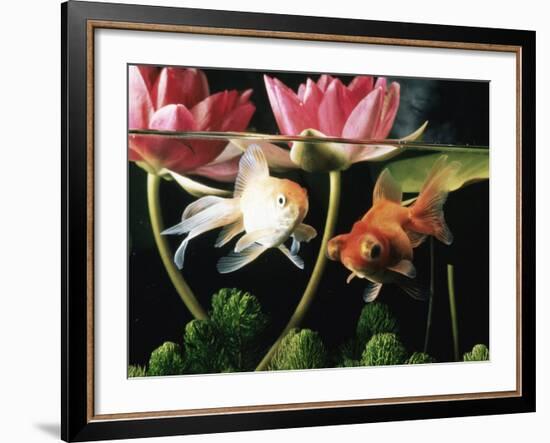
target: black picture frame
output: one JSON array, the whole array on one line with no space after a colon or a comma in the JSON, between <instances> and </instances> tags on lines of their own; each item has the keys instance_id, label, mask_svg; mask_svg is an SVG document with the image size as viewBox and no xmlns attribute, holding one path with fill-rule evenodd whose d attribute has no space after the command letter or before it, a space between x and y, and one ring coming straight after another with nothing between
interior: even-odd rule
<instances>
[{"instance_id":1,"label":"black picture frame","mask_svg":"<svg viewBox=\"0 0 550 443\"><path fill-rule=\"evenodd\" d=\"M63 441L73 441L145 437L344 424L527 412L535 411L535 71L535 32L527 31L297 16L70 1L61 5L62 27L61 51L62 55L62 127L62 276L62 392L61 431ZM89 209L89 189L93 184L93 175L87 151L90 142L87 130L90 116L87 60L90 21L98 21L187 26L270 32L396 39L421 42L439 42L444 47L458 42L470 44L514 46L521 59L519 70L522 85L519 92L521 112L518 160L520 181L518 199L521 209L520 257L517 270L521 272L520 337L517 348L521 351L520 395L505 397L371 405L311 408L293 410L259 411L220 414L98 420L90 412L89 385L90 357L89 338L94 329L89 316L90 273L94 271L88 244L93 237L93 216Z\"/></svg>"}]
</instances>

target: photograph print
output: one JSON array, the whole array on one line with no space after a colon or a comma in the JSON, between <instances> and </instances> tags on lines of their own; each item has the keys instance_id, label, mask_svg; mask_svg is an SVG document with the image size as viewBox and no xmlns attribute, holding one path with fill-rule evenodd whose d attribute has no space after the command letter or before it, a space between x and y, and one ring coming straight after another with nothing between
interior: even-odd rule
<instances>
[{"instance_id":1,"label":"photograph print","mask_svg":"<svg viewBox=\"0 0 550 443\"><path fill-rule=\"evenodd\" d=\"M489 81L387 76L378 72L354 73L292 72L130 64L128 68L128 378L263 371L280 371L424 364L469 364L489 359Z\"/></svg>"}]
</instances>

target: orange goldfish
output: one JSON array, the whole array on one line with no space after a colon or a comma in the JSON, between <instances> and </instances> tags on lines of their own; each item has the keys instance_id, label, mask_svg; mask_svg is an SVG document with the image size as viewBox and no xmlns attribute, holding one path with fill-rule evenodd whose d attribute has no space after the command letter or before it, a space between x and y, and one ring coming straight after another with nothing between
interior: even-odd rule
<instances>
[{"instance_id":1,"label":"orange goldfish","mask_svg":"<svg viewBox=\"0 0 550 443\"><path fill-rule=\"evenodd\" d=\"M186 207L180 223L164 231L163 235L188 234L175 253L174 261L180 270L183 266L184 256L189 240L205 232L223 227L214 246L221 247L244 231L245 235L239 239L230 255L220 259L216 267L220 273L229 273L241 268L254 260L269 248L277 248L293 262L298 268L303 269L304 263L298 253L301 242L308 242L318 234L314 228L302 222L308 212L309 207L307 191L293 181L271 177L266 159L259 145L250 145L239 161L239 171L235 184L233 198L225 198L214 196L204 196ZM283 244L292 237L292 244L290 250Z\"/></svg>"},{"instance_id":2,"label":"orange goldfish","mask_svg":"<svg viewBox=\"0 0 550 443\"><path fill-rule=\"evenodd\" d=\"M418 299L426 299L426 294L415 281L416 271L413 262L413 249L421 244L429 234L449 246L454 238L444 219L443 206L447 198L449 180L457 171L460 166L458 162L447 163L447 156L441 156L434 164L415 203L408 207L402 206L402 191L400 186L393 178L388 169L384 170L377 179L373 193L373 205L362 218L353 225L351 232L334 237L327 244L327 254L330 259L341 262L351 273L347 280L348 284L355 276L370 281L362 296L367 303L376 299L383 284L388 283L396 284L412 297Z\"/></svg>"}]
</instances>

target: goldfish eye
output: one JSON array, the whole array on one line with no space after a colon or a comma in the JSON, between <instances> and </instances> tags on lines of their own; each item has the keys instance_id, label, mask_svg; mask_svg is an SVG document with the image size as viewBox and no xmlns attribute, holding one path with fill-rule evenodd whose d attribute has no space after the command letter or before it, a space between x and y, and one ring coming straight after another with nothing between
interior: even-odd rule
<instances>
[{"instance_id":1,"label":"goldfish eye","mask_svg":"<svg viewBox=\"0 0 550 443\"><path fill-rule=\"evenodd\" d=\"M284 195L283 194L279 194L277 197L277 204L279 207L283 207L285 205L286 201L286 199Z\"/></svg>"},{"instance_id":2,"label":"goldfish eye","mask_svg":"<svg viewBox=\"0 0 550 443\"><path fill-rule=\"evenodd\" d=\"M370 253L372 259L378 259L381 253L381 246L377 244L376 244L371 248Z\"/></svg>"}]
</instances>

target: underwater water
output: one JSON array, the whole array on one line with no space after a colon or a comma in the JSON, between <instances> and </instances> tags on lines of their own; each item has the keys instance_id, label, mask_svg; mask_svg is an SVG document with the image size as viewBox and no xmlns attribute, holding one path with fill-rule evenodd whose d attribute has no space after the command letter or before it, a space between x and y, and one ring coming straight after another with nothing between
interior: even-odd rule
<instances>
[{"instance_id":1,"label":"underwater water","mask_svg":"<svg viewBox=\"0 0 550 443\"><path fill-rule=\"evenodd\" d=\"M450 193L444 207L445 218L455 240L448 246L434 239L426 241L414 250L413 262L417 271L417 279L425 288L434 285L431 331L427 351L438 363L454 361L453 336L447 280L447 265L453 265L460 356L481 342L489 347L489 180L476 180ZM371 208L373 188L380 172L400 161L414 160L439 154L453 155L453 148L477 155L473 150L489 146L489 84L484 82L397 78L387 78L400 82L401 103L389 138L397 138L412 132L425 121L429 122L422 141L427 146L404 146L404 152L395 157L382 161L356 163L341 173L341 192L333 236L349 232L354 224ZM271 172L272 176L290 179L306 189L309 197L309 210L303 222L317 229L317 237L301 246L299 253L304 262L304 269L299 269L278 250L269 249L250 264L232 273L220 274L215 266L218 260L231 252L236 240L220 248L214 248L219 229L204 233L190 241L185 254L185 264L181 272L198 301L206 311L211 309L212 295L222 288L237 288L255 296L268 319L254 352L258 362L278 337L292 315L310 279L321 245L330 196L329 174L322 172L295 171ZM153 234L147 203L147 173L134 163L129 163L128 175L129 191L129 264L128 268L129 296L129 365L146 366L153 351L166 341L182 344L185 327L193 318L176 291L160 258ZM367 280L356 278L346 284L349 272L341 263L328 260L312 302L300 325L318 333L329 355L334 356L342 345L354 337L358 321L365 304L362 296ZM375 303L385 304L398 323L400 340L409 354L424 349L428 302L412 299L394 284L385 284ZM247 131L267 134L278 134L260 73L249 71L205 70L211 90L254 88L252 99L257 108ZM165 228L178 223L185 208L197 199L171 181L161 180L159 201ZM308 75L303 74L275 73L276 77L295 90ZM234 185L201 178L201 183L231 191ZM183 237L169 235L168 241L173 254ZM274 137L268 140L286 149L290 145ZM335 358L329 357L325 366L335 366ZM353 77L338 76L345 84ZM404 199L414 197L417 193L404 193ZM258 140L243 136L247 144ZM408 169L401 168L401 179ZM227 134L226 141L235 139Z\"/></svg>"}]
</instances>

